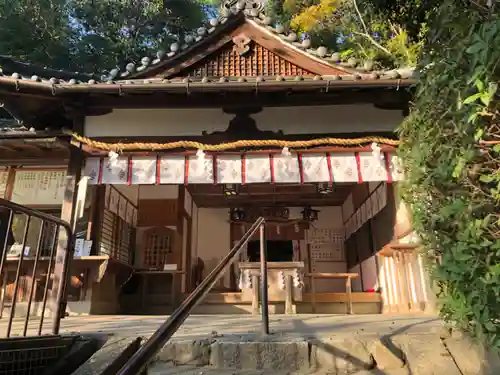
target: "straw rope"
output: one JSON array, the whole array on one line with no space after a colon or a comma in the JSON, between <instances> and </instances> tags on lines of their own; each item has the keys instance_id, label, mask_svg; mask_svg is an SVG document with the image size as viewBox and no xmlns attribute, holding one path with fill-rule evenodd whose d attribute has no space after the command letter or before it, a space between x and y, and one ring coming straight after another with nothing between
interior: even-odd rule
<instances>
[{"instance_id":1,"label":"straw rope","mask_svg":"<svg viewBox=\"0 0 500 375\"><path fill-rule=\"evenodd\" d=\"M249 147L257 147L304 148L322 146L359 146L371 143L376 143L380 145L384 145L395 146L399 145L400 141L382 137L372 136L351 139L341 138L325 138L301 141L297 141L275 140L271 139L263 140L240 140L232 142L217 144L205 144L200 142L190 141L179 141L164 143L149 143L145 142L123 143L110 143L99 141L73 133L71 133L72 137L76 140L90 147L101 150L118 152L122 151L139 150L150 150L155 151L177 149L181 148L202 150L207 151L221 151Z\"/></svg>"}]
</instances>

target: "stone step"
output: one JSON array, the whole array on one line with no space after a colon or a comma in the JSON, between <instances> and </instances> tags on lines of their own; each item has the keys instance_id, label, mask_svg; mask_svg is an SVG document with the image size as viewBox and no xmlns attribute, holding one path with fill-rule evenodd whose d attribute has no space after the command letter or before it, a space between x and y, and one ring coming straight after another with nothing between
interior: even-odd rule
<instances>
[{"instance_id":1,"label":"stone step","mask_svg":"<svg viewBox=\"0 0 500 375\"><path fill-rule=\"evenodd\" d=\"M180 368L191 365L199 368L200 374L212 369L232 371L235 375L243 371L256 371L261 374L270 371L274 373L282 372L286 373L309 374L315 371L336 375L368 374L401 375L409 374L418 375L460 375L460 372L439 338L434 335L415 336L409 335L396 336L393 341L378 337L368 336L300 340L282 340L277 336L247 338L243 341L244 336L239 339L218 338L199 340L178 340L168 343L155 358L154 366L168 365Z\"/></svg>"},{"instance_id":2,"label":"stone step","mask_svg":"<svg viewBox=\"0 0 500 375\"><path fill-rule=\"evenodd\" d=\"M272 371L246 370L216 369L207 367L185 366L175 366L171 364L163 363L155 363L148 368L148 375L287 375L291 373L283 371L282 372Z\"/></svg>"},{"instance_id":3,"label":"stone step","mask_svg":"<svg viewBox=\"0 0 500 375\"><path fill-rule=\"evenodd\" d=\"M332 375L332 371L319 371L311 370L303 372L295 372L277 371L269 370L265 371L259 370L244 370L216 369L208 367L184 366L175 366L171 364L162 363L152 364L148 370L148 375ZM411 374L407 368L401 368L403 369L385 371L377 370L365 370L361 372L357 372L350 375L409 375Z\"/></svg>"}]
</instances>

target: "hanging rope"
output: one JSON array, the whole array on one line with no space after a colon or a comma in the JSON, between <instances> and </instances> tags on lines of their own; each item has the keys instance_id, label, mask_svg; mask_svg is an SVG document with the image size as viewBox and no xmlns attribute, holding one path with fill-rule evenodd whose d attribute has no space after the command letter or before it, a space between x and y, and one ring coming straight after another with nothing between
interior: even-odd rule
<instances>
[{"instance_id":1,"label":"hanging rope","mask_svg":"<svg viewBox=\"0 0 500 375\"><path fill-rule=\"evenodd\" d=\"M99 141L73 133L71 133L72 137L76 140L90 147L106 151L112 151L117 152L135 150L149 150L156 151L177 149L182 148L209 151L222 151L242 148L253 147L305 148L323 146L360 146L372 143L376 143L380 145L397 146L401 141L382 137L372 136L348 139L349 138L325 138L301 141L297 141L275 140L271 139L263 140L241 140L218 144L206 144L194 141L177 141L165 143L142 142L126 143L111 143Z\"/></svg>"}]
</instances>

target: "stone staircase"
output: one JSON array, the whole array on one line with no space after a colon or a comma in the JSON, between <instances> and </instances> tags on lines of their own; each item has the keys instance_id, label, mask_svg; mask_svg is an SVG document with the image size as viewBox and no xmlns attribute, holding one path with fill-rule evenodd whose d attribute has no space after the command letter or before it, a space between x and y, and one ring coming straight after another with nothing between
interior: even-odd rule
<instances>
[{"instance_id":1,"label":"stone staircase","mask_svg":"<svg viewBox=\"0 0 500 375\"><path fill-rule=\"evenodd\" d=\"M172 340L160 351L149 367L148 374L161 375L178 374L195 375L228 374L254 375L270 374L274 375L297 374L358 375L490 375L500 374L500 360L498 356L486 355L468 340L463 337L440 337L439 332L430 332L426 334L403 334L390 337L380 337L372 335L357 335L333 337L318 339L290 339L283 335L276 334L264 337L245 335L223 337L215 335L209 338L192 340ZM101 370L133 340L133 338L114 337L82 367L74 375L100 374Z\"/></svg>"}]
</instances>

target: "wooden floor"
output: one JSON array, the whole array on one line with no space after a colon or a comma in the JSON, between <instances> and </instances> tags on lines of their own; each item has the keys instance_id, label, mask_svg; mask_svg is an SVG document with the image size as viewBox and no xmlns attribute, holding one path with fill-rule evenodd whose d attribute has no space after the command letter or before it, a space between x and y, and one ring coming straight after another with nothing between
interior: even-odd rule
<instances>
[{"instance_id":1,"label":"wooden floor","mask_svg":"<svg viewBox=\"0 0 500 375\"><path fill-rule=\"evenodd\" d=\"M240 292L222 292L218 293L209 293L202 303L208 304L213 303L221 304L219 303L243 303L242 298L243 294ZM342 303L347 302L347 293L316 293L316 303ZM381 295L377 293L352 292L352 299L353 303L381 303ZM302 303L307 302L311 302L312 298L312 293L304 293ZM274 301L270 300L270 302L281 302L279 301Z\"/></svg>"},{"instance_id":2,"label":"wooden floor","mask_svg":"<svg viewBox=\"0 0 500 375\"><path fill-rule=\"evenodd\" d=\"M240 292L223 292L219 293L211 293L205 297L201 304L194 309L193 314L251 314L252 310L251 301L243 301L243 294ZM304 293L302 301L294 301L294 313L303 314L308 314L312 313L321 314L346 314L348 298L346 293L316 293L315 304L315 309L313 309L312 298L311 293ZM380 314L382 311L382 301L380 293L352 293L353 314ZM281 314L285 313L285 305L284 301L272 300L269 300L269 310L270 314ZM151 311L157 313L162 313L162 308L156 308Z\"/></svg>"}]
</instances>

